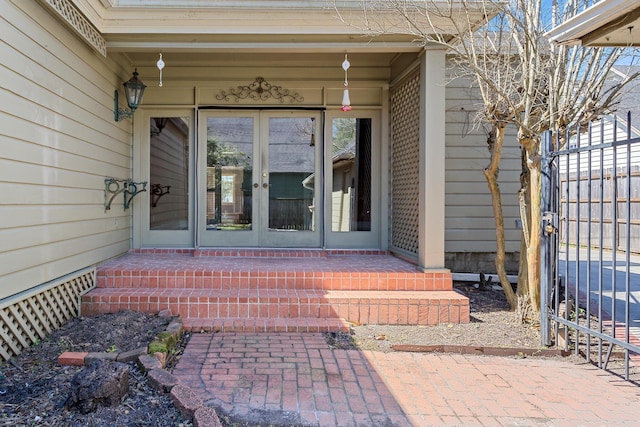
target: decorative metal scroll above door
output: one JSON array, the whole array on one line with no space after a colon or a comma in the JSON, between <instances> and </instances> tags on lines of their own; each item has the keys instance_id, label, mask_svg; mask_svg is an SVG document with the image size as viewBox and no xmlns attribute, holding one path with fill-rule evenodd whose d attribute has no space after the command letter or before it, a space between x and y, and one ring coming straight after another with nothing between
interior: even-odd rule
<instances>
[{"instance_id":1,"label":"decorative metal scroll above door","mask_svg":"<svg viewBox=\"0 0 640 427\"><path fill-rule=\"evenodd\" d=\"M257 77L255 81L245 86L239 86L226 90L222 90L215 98L222 101L233 101L238 102L244 99L251 99L257 101L266 101L270 99L278 100L281 103L290 102L288 103L303 102L304 98L297 92L293 92L280 86L273 85L268 82L262 77Z\"/></svg>"}]
</instances>

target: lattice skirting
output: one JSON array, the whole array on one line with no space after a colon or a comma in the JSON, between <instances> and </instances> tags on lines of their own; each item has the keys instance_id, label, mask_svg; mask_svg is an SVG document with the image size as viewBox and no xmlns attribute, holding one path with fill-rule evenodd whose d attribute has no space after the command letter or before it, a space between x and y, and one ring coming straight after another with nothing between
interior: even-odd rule
<instances>
[{"instance_id":1,"label":"lattice skirting","mask_svg":"<svg viewBox=\"0 0 640 427\"><path fill-rule=\"evenodd\" d=\"M24 349L44 338L54 330L60 327L70 319L80 314L80 299L82 295L95 287L95 268L87 268L25 292L0 301L0 356L5 360L20 353Z\"/></svg>"}]
</instances>

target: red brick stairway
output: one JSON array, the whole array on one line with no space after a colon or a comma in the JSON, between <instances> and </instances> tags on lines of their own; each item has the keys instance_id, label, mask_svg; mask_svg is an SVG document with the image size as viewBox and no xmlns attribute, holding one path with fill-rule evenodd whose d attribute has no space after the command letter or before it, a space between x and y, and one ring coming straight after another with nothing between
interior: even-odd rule
<instances>
[{"instance_id":1,"label":"red brick stairway","mask_svg":"<svg viewBox=\"0 0 640 427\"><path fill-rule=\"evenodd\" d=\"M465 323L469 321L469 300L452 289L451 275L447 270L422 272L413 265L389 254L373 251L271 250L156 250L131 251L98 267L96 275L97 287L82 297L81 308L83 316L128 309L149 312L168 310L182 317L186 329L195 331L254 332L316 332L348 330L349 323L370 324L428 325L442 323Z\"/></svg>"}]
</instances>

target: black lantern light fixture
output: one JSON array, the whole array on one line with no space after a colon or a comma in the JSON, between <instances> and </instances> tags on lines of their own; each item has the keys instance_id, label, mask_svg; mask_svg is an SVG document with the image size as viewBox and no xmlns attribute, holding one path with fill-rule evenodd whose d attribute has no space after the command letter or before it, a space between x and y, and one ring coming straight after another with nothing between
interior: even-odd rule
<instances>
[{"instance_id":1,"label":"black lantern light fixture","mask_svg":"<svg viewBox=\"0 0 640 427\"><path fill-rule=\"evenodd\" d=\"M155 124L155 129L150 130L150 135L153 136L157 136L161 134L166 125L170 118L166 117L157 117L153 119Z\"/></svg>"},{"instance_id":2,"label":"black lantern light fixture","mask_svg":"<svg viewBox=\"0 0 640 427\"><path fill-rule=\"evenodd\" d=\"M123 84L126 98L130 110L120 109L119 106L119 99L118 90L114 90L114 117L115 121L119 121L125 118L129 118L133 116L133 112L138 108L141 102L146 86L138 77L137 69L134 70L132 78Z\"/></svg>"}]
</instances>

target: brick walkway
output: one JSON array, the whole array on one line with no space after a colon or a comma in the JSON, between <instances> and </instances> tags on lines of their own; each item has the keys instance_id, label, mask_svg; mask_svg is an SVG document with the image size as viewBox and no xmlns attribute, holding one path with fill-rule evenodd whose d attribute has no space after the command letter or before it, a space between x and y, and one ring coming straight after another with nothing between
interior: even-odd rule
<instances>
[{"instance_id":1,"label":"brick walkway","mask_svg":"<svg viewBox=\"0 0 640 427\"><path fill-rule=\"evenodd\" d=\"M574 365L564 360L520 359L493 357L343 350L330 350L321 334L258 334L224 333L220 334L194 334L173 373L182 383L191 387L207 404L232 417L253 422L269 422L280 425L339 426L512 426L640 425L640 388L589 365Z\"/></svg>"}]
</instances>

